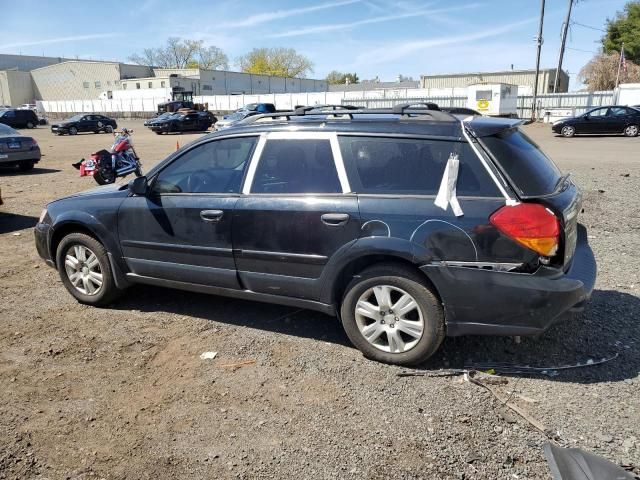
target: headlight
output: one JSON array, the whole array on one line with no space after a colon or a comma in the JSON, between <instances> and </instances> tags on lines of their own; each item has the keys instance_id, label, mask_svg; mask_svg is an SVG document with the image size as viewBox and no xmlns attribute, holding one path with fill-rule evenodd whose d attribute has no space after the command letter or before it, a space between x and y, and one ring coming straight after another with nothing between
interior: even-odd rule
<instances>
[{"instance_id":1,"label":"headlight","mask_svg":"<svg viewBox=\"0 0 640 480\"><path fill-rule=\"evenodd\" d=\"M39 219L39 223L42 223L47 214L47 208L44 208L41 213Z\"/></svg>"},{"instance_id":2,"label":"headlight","mask_svg":"<svg viewBox=\"0 0 640 480\"><path fill-rule=\"evenodd\" d=\"M552 121L552 125L558 125L564 122L564 120L557 120L553 122Z\"/></svg>"}]
</instances>

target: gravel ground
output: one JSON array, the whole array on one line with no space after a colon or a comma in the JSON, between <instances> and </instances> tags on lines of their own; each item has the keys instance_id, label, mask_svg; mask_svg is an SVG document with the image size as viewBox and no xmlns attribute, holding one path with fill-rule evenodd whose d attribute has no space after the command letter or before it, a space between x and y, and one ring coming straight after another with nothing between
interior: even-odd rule
<instances>
[{"instance_id":1,"label":"gravel ground","mask_svg":"<svg viewBox=\"0 0 640 480\"><path fill-rule=\"evenodd\" d=\"M547 428L560 444L584 448L620 464L640 466L640 279L638 274L640 238L640 138L602 137L565 139L553 136L547 126L527 126L528 131L565 171L570 171L584 192L584 222L600 267L595 292L586 312L563 321L538 339L464 337L446 340L438 354L419 370L428 376L398 377L402 369L365 360L348 342L336 319L309 311L140 286L111 308L99 309L79 305L65 291L55 271L45 266L35 251L31 229L46 201L93 186L92 179L78 177L70 163L108 144L107 135L54 136L44 127L33 132L46 156L31 174L0 171L0 184L5 202L0 214L0 478L142 479L161 478L284 478L423 479L551 478L541 449L547 437L504 406L486 390L457 376L437 377L438 370L489 361L537 365L561 365L620 354L604 365L560 372L556 377L506 375L507 384L490 386ZM156 136L134 121L136 147L147 167L197 135ZM205 351L219 352L213 361L198 358ZM233 362L248 362L240 367L225 367Z\"/></svg>"}]
</instances>

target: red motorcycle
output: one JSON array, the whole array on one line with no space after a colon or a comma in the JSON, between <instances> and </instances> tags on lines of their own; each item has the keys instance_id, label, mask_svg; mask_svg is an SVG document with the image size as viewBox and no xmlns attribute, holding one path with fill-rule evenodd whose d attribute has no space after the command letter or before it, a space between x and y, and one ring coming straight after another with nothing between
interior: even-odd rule
<instances>
[{"instance_id":1,"label":"red motorcycle","mask_svg":"<svg viewBox=\"0 0 640 480\"><path fill-rule=\"evenodd\" d=\"M133 173L137 176L143 175L140 161L133 147L133 143L130 135L134 132L125 128L115 136L114 142L109 151L105 150L101 150L92 154L90 159L84 159L72 165L80 171L80 176L93 176L94 180L100 185L104 185L114 183L117 178Z\"/></svg>"}]
</instances>

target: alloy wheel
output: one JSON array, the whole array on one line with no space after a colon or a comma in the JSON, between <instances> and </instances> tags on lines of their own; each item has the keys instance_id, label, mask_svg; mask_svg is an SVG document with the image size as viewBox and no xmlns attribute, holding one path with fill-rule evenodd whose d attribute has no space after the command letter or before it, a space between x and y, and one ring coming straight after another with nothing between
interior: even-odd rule
<instances>
[{"instance_id":1,"label":"alloy wheel","mask_svg":"<svg viewBox=\"0 0 640 480\"><path fill-rule=\"evenodd\" d=\"M634 125L629 125L631 126L626 127L624 132L626 136L633 137L638 135L638 126Z\"/></svg>"},{"instance_id":2,"label":"alloy wheel","mask_svg":"<svg viewBox=\"0 0 640 480\"><path fill-rule=\"evenodd\" d=\"M563 136L568 137L572 137L575 133L575 128L571 126L564 126L561 132Z\"/></svg>"},{"instance_id":3,"label":"alloy wheel","mask_svg":"<svg viewBox=\"0 0 640 480\"><path fill-rule=\"evenodd\" d=\"M418 343L422 336L425 328L425 324L422 311L417 302L409 293L397 287L388 285L379 285L368 289L361 295L356 304L355 313L356 324L363 337L372 345L379 350L390 353L403 353L409 351Z\"/></svg>"},{"instance_id":4,"label":"alloy wheel","mask_svg":"<svg viewBox=\"0 0 640 480\"><path fill-rule=\"evenodd\" d=\"M102 270L98 259L94 252L85 246L80 244L76 244L69 247L65 256L65 270L71 284L81 293L85 295L95 295L99 293L103 284Z\"/></svg>"}]
</instances>

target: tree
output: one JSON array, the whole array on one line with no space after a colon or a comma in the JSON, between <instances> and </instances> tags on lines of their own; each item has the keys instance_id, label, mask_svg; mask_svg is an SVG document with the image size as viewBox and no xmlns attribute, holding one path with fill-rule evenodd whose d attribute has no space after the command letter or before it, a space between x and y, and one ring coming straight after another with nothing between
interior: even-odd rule
<instances>
[{"instance_id":1,"label":"tree","mask_svg":"<svg viewBox=\"0 0 640 480\"><path fill-rule=\"evenodd\" d=\"M333 70L327 75L326 80L329 84L334 84L359 83L359 78L357 73L344 73Z\"/></svg>"},{"instance_id":2,"label":"tree","mask_svg":"<svg viewBox=\"0 0 640 480\"><path fill-rule=\"evenodd\" d=\"M134 63L142 65L153 66L163 68L179 68L228 69L228 59L222 50L214 46L205 47L203 40L183 40L177 37L168 38L165 46L156 48L148 48L143 50L142 54L137 54L131 55L128 59Z\"/></svg>"},{"instance_id":3,"label":"tree","mask_svg":"<svg viewBox=\"0 0 640 480\"><path fill-rule=\"evenodd\" d=\"M242 56L236 59L241 71L248 73L269 75L287 77L298 77L305 78L307 74L313 71L313 65L311 61L291 48L254 48L253 50Z\"/></svg>"},{"instance_id":4,"label":"tree","mask_svg":"<svg viewBox=\"0 0 640 480\"><path fill-rule=\"evenodd\" d=\"M637 64L640 64L640 0L635 0L627 3L624 8L623 12L619 12L615 19L607 19L607 33L602 39L603 48L605 53L620 52L622 44L624 43L624 50L626 59L632 61Z\"/></svg>"},{"instance_id":5,"label":"tree","mask_svg":"<svg viewBox=\"0 0 640 480\"><path fill-rule=\"evenodd\" d=\"M589 91L596 91L611 90L615 88L620 59L620 55L617 51L609 54L604 53L596 56L586 65L582 68L579 74L579 79L586 85ZM631 83L640 82L640 67L630 60L626 60L627 67L626 72L621 68L619 83L627 82Z\"/></svg>"}]
</instances>

